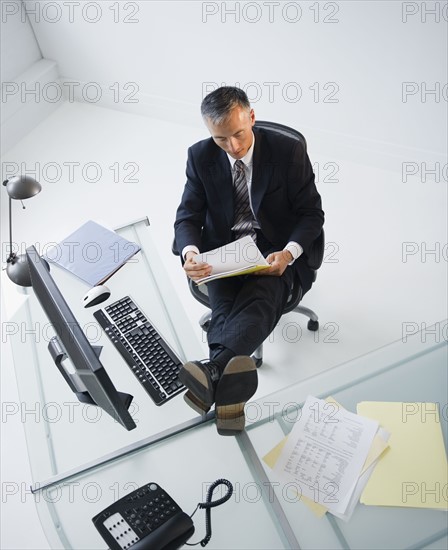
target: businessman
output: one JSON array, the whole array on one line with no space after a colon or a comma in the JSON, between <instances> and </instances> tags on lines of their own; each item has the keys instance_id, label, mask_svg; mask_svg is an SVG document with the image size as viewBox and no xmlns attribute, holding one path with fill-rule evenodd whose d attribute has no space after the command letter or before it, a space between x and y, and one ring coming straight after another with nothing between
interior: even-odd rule
<instances>
[{"instance_id":1,"label":"businessman","mask_svg":"<svg viewBox=\"0 0 448 550\"><path fill-rule=\"evenodd\" d=\"M218 432L224 434L232 434L244 429L244 405L257 389L257 368L250 356L272 331L279 320L290 293L294 278L298 278L305 294L312 285L312 272L306 263L314 240L320 235L324 219L320 196L316 189L312 167L303 144L288 137L254 127L255 114L244 91L233 87L222 87L205 96L201 105L201 114L211 137L189 147L186 171L187 179L175 222L175 239L187 276L194 281L211 274L211 268L208 264L195 262L195 255L227 244L250 234L271 266L255 274L215 280L207 284L212 314L208 331L209 361L190 361L182 367L179 377L188 390L185 396L187 403L200 413L205 413L215 403Z\"/></svg>"}]
</instances>

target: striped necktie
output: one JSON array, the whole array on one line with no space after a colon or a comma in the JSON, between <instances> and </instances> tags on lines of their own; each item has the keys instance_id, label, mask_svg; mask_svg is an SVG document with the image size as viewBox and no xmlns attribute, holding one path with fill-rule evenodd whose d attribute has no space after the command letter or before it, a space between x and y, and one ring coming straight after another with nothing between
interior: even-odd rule
<instances>
[{"instance_id":1,"label":"striped necktie","mask_svg":"<svg viewBox=\"0 0 448 550\"><path fill-rule=\"evenodd\" d=\"M234 177L233 181L234 191L234 225L232 228L235 234L236 240L249 234L256 242L256 233L253 227L253 214L250 207L249 195L247 182L244 167L244 163L240 160L236 160L234 167Z\"/></svg>"}]
</instances>

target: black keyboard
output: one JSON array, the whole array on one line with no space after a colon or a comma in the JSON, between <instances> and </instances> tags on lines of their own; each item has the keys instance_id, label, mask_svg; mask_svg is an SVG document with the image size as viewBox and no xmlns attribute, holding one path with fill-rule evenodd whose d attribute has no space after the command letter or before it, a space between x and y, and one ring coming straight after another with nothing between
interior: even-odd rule
<instances>
[{"instance_id":1,"label":"black keyboard","mask_svg":"<svg viewBox=\"0 0 448 550\"><path fill-rule=\"evenodd\" d=\"M179 548L194 532L194 527L191 519L178 505L158 484L151 482L127 495L108 507L92 519L95 526L111 550L158 550L165 548Z\"/></svg>"},{"instance_id":2,"label":"black keyboard","mask_svg":"<svg viewBox=\"0 0 448 550\"><path fill-rule=\"evenodd\" d=\"M131 298L127 296L102 309L94 312L94 316L129 366L139 381L156 404L160 406L185 389L184 385L178 380L178 375L182 362L168 345Z\"/></svg>"}]
</instances>

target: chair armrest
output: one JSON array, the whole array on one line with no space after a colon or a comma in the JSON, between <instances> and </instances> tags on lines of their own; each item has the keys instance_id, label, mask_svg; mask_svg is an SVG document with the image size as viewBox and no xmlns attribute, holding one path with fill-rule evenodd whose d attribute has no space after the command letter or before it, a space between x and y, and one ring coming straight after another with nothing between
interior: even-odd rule
<instances>
[{"instance_id":1,"label":"chair armrest","mask_svg":"<svg viewBox=\"0 0 448 550\"><path fill-rule=\"evenodd\" d=\"M313 243L309 254L307 257L307 263L310 268L315 271L319 269L323 261L324 256L325 244L325 237L324 230L323 227L319 236Z\"/></svg>"},{"instance_id":2,"label":"chair armrest","mask_svg":"<svg viewBox=\"0 0 448 550\"><path fill-rule=\"evenodd\" d=\"M196 300L198 300L200 303L210 309L210 303L207 290L207 285L205 284L198 286L192 279L188 279L188 282L190 291Z\"/></svg>"},{"instance_id":3,"label":"chair armrest","mask_svg":"<svg viewBox=\"0 0 448 550\"><path fill-rule=\"evenodd\" d=\"M191 279L187 278L190 291L193 296L197 300L203 305L210 308L209 298L208 297L207 289L206 284L199 286ZM175 239L173 239L172 248L172 253L176 256L180 256L180 252L178 251L177 246ZM182 264L184 263L183 258L181 258Z\"/></svg>"},{"instance_id":4,"label":"chair armrest","mask_svg":"<svg viewBox=\"0 0 448 550\"><path fill-rule=\"evenodd\" d=\"M177 244L175 238L173 238L172 247L172 253L176 256L180 256L180 253L177 247Z\"/></svg>"}]
</instances>

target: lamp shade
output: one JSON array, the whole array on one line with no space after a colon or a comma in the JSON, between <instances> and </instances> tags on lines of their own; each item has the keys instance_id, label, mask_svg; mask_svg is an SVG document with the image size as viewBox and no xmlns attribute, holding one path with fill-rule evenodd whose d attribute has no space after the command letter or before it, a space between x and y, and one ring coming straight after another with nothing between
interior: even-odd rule
<instances>
[{"instance_id":1,"label":"lamp shade","mask_svg":"<svg viewBox=\"0 0 448 550\"><path fill-rule=\"evenodd\" d=\"M10 280L17 285L24 287L30 287L32 286L30 273L29 270L27 258L24 254L14 257L7 265L7 274Z\"/></svg>"},{"instance_id":2,"label":"lamp shade","mask_svg":"<svg viewBox=\"0 0 448 550\"><path fill-rule=\"evenodd\" d=\"M37 194L41 191L42 187L40 183L33 178L29 176L18 175L20 176L15 176L5 182L6 188L8 194L11 199L22 200L30 198Z\"/></svg>"}]
</instances>

